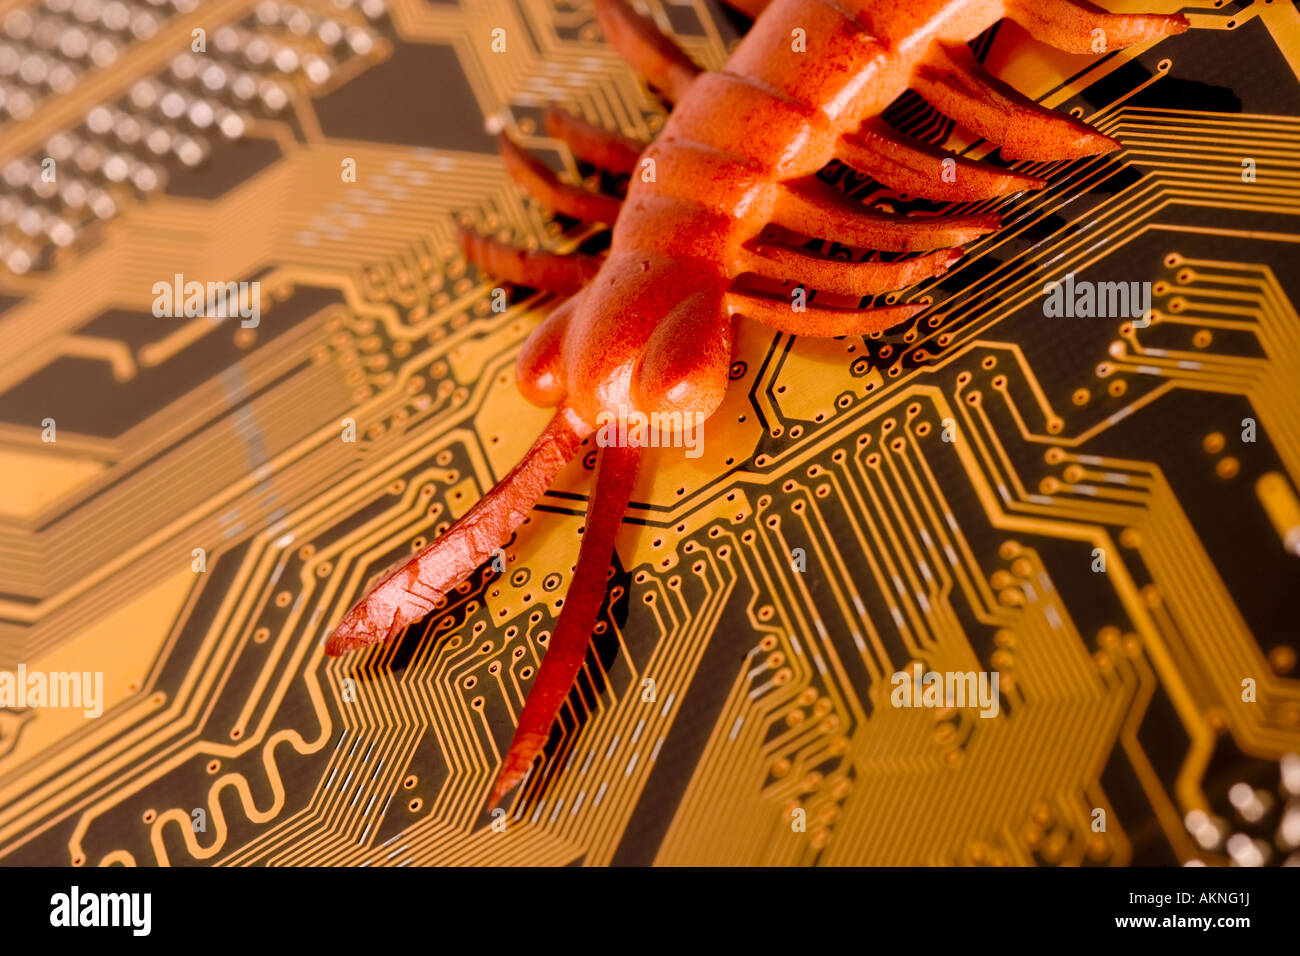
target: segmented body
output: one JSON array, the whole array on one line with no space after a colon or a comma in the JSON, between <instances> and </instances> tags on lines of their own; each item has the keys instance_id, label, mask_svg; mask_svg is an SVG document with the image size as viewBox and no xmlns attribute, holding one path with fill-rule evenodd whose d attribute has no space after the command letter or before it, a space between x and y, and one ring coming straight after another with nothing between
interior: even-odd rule
<instances>
[{"instance_id":1,"label":"segmented body","mask_svg":"<svg viewBox=\"0 0 1300 956\"><path fill-rule=\"evenodd\" d=\"M713 410L725 391L731 347L731 315L757 306L750 298L727 295L730 282L761 259L743 248L771 222L810 219L786 194L781 184L814 174L833 158L841 137L884 109L904 89L926 46L915 34L889 33L864 21L864 13L823 0L776 0L761 16L722 71L664 83L686 91L641 162L654 176L634 175L615 227L609 257L590 287L535 338L521 366L521 385L533 400L550 405L565 401L587 420L621 405L643 411ZM967 38L978 34L1001 16L1002 3L923 1L909 6L914 23L937 38ZM989 231L991 221L930 221L920 235L875 236L877 248L937 248ZM870 316L877 327L891 326L917 310L906 307ZM896 24L907 5L897 3L874 12L881 25ZM562 326L566 342L560 355L548 351ZM799 31L812 39L812 49L799 52Z\"/></svg>"},{"instance_id":2,"label":"segmented body","mask_svg":"<svg viewBox=\"0 0 1300 956\"><path fill-rule=\"evenodd\" d=\"M603 261L526 253L468 234L465 251L488 271L572 296L540 323L519 356L519 391L534 404L558 406L556 417L518 466L433 544L382 580L342 621L326 648L333 654L385 639L429 611L505 542L604 413L713 412L724 396L737 315L795 334L842 335L882 331L924 310L909 304L860 310L803 307L744 291L736 282L746 272L860 296L900 288L943 271L961 256L959 245L998 228L992 216L890 217L872 213L823 187L813 175L836 158L894 188L949 202L982 199L1043 186L1041 179L947 154L886 127L878 117L905 89L914 88L933 105L1001 147L1003 158L1064 159L1109 152L1120 145L1084 124L1031 103L983 71L964 44L1007 15L1040 39L1076 53L1113 48L1187 29L1181 16L1112 15L1082 0L771 0L730 0L758 20L721 71L704 73L624 0L597 0L597 16L608 38L675 107L656 142L647 148L563 114L552 114L547 126L583 157L632 176L624 202L563 183L505 136L500 143L508 166L522 186L561 212L615 223L609 254ZM594 492L577 568L560 617L492 792L493 803L522 778L543 746L580 667L601 605L615 534L637 478L638 449L612 446L600 448ZM798 247L762 238L773 224L796 234L870 249L927 254L892 262L830 263Z\"/></svg>"}]
</instances>

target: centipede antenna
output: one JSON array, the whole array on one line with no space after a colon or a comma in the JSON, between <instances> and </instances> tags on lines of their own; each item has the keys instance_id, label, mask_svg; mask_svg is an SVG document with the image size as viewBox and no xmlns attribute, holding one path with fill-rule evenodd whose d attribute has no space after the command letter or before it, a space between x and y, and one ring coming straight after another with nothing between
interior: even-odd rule
<instances>
[{"instance_id":1,"label":"centipede antenna","mask_svg":"<svg viewBox=\"0 0 1300 956\"><path fill-rule=\"evenodd\" d=\"M592 429L567 408L561 408L519 463L472 508L426 548L388 573L345 617L326 642L326 654L333 656L390 638L403 627L425 616L449 590L463 581L505 544Z\"/></svg>"},{"instance_id":2,"label":"centipede antenna","mask_svg":"<svg viewBox=\"0 0 1300 956\"><path fill-rule=\"evenodd\" d=\"M545 745L559 710L568 696L587 653L589 642L606 594L606 581L614 549L614 542L636 480L640 454L639 447L608 445L598 451L593 493L575 572L556 626L531 689L489 799L489 811L524 777Z\"/></svg>"}]
</instances>

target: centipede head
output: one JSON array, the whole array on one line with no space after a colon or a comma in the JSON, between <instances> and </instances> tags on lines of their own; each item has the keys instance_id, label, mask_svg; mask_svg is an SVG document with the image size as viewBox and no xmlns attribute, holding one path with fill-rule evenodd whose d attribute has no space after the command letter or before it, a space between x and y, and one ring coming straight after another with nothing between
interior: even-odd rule
<instances>
[{"instance_id":1,"label":"centipede head","mask_svg":"<svg viewBox=\"0 0 1300 956\"><path fill-rule=\"evenodd\" d=\"M649 252L611 254L586 288L560 306L537 328L520 355L517 367L519 385L525 397L539 404L563 404L594 427L602 415L626 413L696 413L706 417L716 409L725 394L733 340L731 315L725 295L727 281L711 264Z\"/></svg>"}]
</instances>

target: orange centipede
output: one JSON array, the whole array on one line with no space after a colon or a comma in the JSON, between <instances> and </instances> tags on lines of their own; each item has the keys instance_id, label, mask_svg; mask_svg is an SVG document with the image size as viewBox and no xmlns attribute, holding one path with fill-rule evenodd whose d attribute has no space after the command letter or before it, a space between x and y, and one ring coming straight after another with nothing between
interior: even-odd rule
<instances>
[{"instance_id":1,"label":"orange centipede","mask_svg":"<svg viewBox=\"0 0 1300 956\"><path fill-rule=\"evenodd\" d=\"M519 463L469 511L426 548L387 574L343 619L326 643L331 656L388 639L426 614L506 543L605 414L710 415L727 389L736 321L743 317L795 335L857 336L886 330L917 316L926 305L898 304L862 309L800 305L748 291L737 280L750 274L844 295L868 297L942 274L963 255L961 245L1000 228L995 215L886 215L851 201L815 176L834 159L900 193L947 202L984 200L1044 187L1045 181L918 142L885 123L881 113L907 89L998 148L1004 160L1065 161L1110 152L1122 145L1079 120L1044 108L985 71L967 44L1004 17L1016 21L1038 39L1070 53L1114 49L1187 30L1183 15L1112 14L1084 0L726 0L755 22L720 72L703 72L679 46L624 0L596 0L597 19L608 41L674 107L656 140L647 145L552 108L546 116L547 133L567 143L577 157L611 173L632 174L622 200L564 182L503 132L498 144L512 178L554 212L614 227L604 257L526 251L465 232L465 255L491 275L568 297L536 327L517 358L517 382L524 399L557 412ZM489 796L492 807L523 778L543 749L583 662L604 598L614 542L637 477L641 450L629 442L600 446L579 558L561 613ZM771 226L807 239L834 239L851 247L913 255L890 261L843 262L769 239ZM634 174L651 162L654 176Z\"/></svg>"}]
</instances>

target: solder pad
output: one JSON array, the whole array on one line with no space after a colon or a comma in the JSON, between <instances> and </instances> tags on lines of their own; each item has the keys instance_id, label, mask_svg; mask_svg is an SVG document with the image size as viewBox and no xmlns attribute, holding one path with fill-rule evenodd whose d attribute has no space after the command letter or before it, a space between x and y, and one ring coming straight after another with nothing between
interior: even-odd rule
<instances>
[{"instance_id":1,"label":"solder pad","mask_svg":"<svg viewBox=\"0 0 1300 956\"><path fill-rule=\"evenodd\" d=\"M493 283L461 258L456 222L561 252L602 239L522 198L495 155L490 130L505 125L570 177L591 176L537 121L548 102L644 138L662 126L664 106L603 42L587 0L278 1L0 0L0 668L103 673L103 715L37 707L0 709L0 861L32 864L1095 864L1229 862L1231 833L1255 837L1278 862L1279 760L1300 748L1294 597L1300 590L1300 273L1300 12L1287 0L1190 5L1191 32L1155 44L1085 57L1056 53L1005 22L974 45L988 67L1042 104L1082 116L1127 146L1117 156L1023 168L1052 180L1048 189L975 206L1007 221L943 279L904 294L936 305L913 324L870 339L802 340L743 323L727 402L705 426L702 457L651 451L620 539L608 610L546 759L499 821L482 806L574 566L594 454L580 455L514 539L504 572L487 565L439 612L386 645L332 660L321 640L379 572L429 541L509 469L549 418L514 391L513 357L554 299L518 289L494 312ZM891 707L890 675L912 666L999 673L1000 713ZM154 285L174 277L260 283L259 322L154 316ZM705 67L718 69L748 22L708 0L643 5ZM1071 281L1151 283L1151 321L1046 314L1044 285ZM888 115L900 127L980 159L991 150L908 95ZM867 200L907 205L835 167L824 178ZM1274 796L1257 815L1229 796L1240 783ZM1110 9L1175 11L1169 1L1106 2Z\"/></svg>"}]
</instances>

